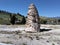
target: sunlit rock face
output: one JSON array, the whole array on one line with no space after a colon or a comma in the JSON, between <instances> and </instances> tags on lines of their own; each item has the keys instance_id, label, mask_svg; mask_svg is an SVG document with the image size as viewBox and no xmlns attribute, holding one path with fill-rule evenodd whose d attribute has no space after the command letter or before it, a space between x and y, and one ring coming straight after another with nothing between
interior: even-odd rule
<instances>
[{"instance_id":1,"label":"sunlit rock face","mask_svg":"<svg viewBox=\"0 0 60 45\"><path fill-rule=\"evenodd\" d=\"M40 31L40 24L39 15L37 9L34 4L30 4L27 16L26 24L26 28L25 31Z\"/></svg>"}]
</instances>

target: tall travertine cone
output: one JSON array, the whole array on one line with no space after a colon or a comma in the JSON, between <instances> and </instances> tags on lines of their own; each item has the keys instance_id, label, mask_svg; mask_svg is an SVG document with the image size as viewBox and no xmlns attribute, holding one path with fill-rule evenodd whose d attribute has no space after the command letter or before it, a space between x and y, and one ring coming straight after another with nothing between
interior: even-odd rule
<instances>
[{"instance_id":1,"label":"tall travertine cone","mask_svg":"<svg viewBox=\"0 0 60 45\"><path fill-rule=\"evenodd\" d=\"M39 16L38 12L34 4L30 4L27 16L26 24L26 28L25 31L31 31L35 32L36 31L40 31L40 27Z\"/></svg>"}]
</instances>

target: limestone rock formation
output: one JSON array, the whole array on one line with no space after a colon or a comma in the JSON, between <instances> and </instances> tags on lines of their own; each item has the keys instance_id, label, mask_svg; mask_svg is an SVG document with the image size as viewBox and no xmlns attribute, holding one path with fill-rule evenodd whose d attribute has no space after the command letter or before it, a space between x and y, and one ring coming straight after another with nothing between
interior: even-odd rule
<instances>
[{"instance_id":1,"label":"limestone rock formation","mask_svg":"<svg viewBox=\"0 0 60 45\"><path fill-rule=\"evenodd\" d=\"M26 24L26 28L25 31L39 31L40 29L40 28L39 16L38 12L34 4L30 4L27 16Z\"/></svg>"}]
</instances>

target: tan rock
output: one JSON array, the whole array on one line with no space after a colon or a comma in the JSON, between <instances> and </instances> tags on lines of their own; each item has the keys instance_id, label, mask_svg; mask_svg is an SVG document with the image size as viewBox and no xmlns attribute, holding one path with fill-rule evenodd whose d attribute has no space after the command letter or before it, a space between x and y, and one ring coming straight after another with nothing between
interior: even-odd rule
<instances>
[{"instance_id":1,"label":"tan rock","mask_svg":"<svg viewBox=\"0 0 60 45\"><path fill-rule=\"evenodd\" d=\"M34 4L30 4L27 16L26 24L26 28L25 31L40 31L40 21L39 23L40 19L39 21L39 15L37 9Z\"/></svg>"}]
</instances>

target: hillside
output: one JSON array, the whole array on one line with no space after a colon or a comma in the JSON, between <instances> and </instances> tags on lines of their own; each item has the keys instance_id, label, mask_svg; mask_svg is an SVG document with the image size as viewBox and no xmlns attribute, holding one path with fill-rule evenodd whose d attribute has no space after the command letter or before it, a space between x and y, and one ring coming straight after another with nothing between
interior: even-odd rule
<instances>
[{"instance_id":1,"label":"hillside","mask_svg":"<svg viewBox=\"0 0 60 45\"><path fill-rule=\"evenodd\" d=\"M18 18L18 20L22 21L22 17L24 16L18 13L17 14L4 11L1 11L0 9L0 24L10 24L10 15L16 15L16 18Z\"/></svg>"},{"instance_id":2,"label":"hillside","mask_svg":"<svg viewBox=\"0 0 60 45\"><path fill-rule=\"evenodd\" d=\"M60 17L48 17L40 16L40 23L43 24L60 24Z\"/></svg>"},{"instance_id":3,"label":"hillside","mask_svg":"<svg viewBox=\"0 0 60 45\"><path fill-rule=\"evenodd\" d=\"M16 14L17 13L12 13L5 11L0 10L0 24L11 24L10 21L10 15L16 15L16 18L20 21L19 24L24 24L22 23L26 24L25 23L26 18L22 15L18 13ZM56 17L48 17L40 16L40 23L43 24L60 24L60 18ZM24 20L24 18L25 18L25 19Z\"/></svg>"}]
</instances>

